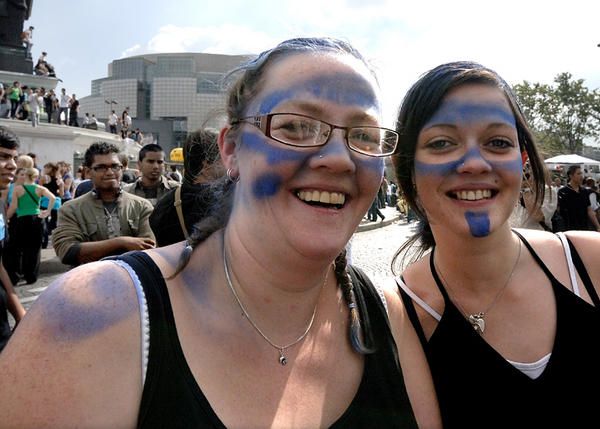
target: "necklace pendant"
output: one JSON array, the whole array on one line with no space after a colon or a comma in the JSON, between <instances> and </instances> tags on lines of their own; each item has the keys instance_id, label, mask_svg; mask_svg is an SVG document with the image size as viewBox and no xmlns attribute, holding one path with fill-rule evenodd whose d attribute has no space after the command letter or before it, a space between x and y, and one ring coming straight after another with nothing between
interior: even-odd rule
<instances>
[{"instance_id":1,"label":"necklace pendant","mask_svg":"<svg viewBox=\"0 0 600 429\"><path fill-rule=\"evenodd\" d=\"M468 316L468 320L469 322L475 330L477 332L481 335L484 333L485 327L484 313L482 312L478 313L472 314Z\"/></svg>"},{"instance_id":2,"label":"necklace pendant","mask_svg":"<svg viewBox=\"0 0 600 429\"><path fill-rule=\"evenodd\" d=\"M283 366L285 366L287 363L287 359L284 354L284 350L282 349L280 349L279 352L279 363Z\"/></svg>"}]
</instances>

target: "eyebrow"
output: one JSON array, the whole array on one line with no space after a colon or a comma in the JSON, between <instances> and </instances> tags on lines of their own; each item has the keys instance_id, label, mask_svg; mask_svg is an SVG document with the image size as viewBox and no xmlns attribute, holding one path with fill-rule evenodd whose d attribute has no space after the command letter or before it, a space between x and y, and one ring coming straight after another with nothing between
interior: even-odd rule
<instances>
[{"instance_id":1,"label":"eyebrow","mask_svg":"<svg viewBox=\"0 0 600 429\"><path fill-rule=\"evenodd\" d=\"M315 119L320 119L327 110L318 104L302 101L294 100L290 100L289 103L282 103L284 109L279 113L297 113L295 112L288 112L284 110L287 108L292 108L300 110L298 113L305 114L309 116L314 116ZM361 111L349 115L349 122L354 123L358 123L367 121L370 122L378 122L378 118L365 112ZM276 114L280 112L272 112ZM370 125L375 126L375 123ZM338 125L337 123L332 125Z\"/></svg>"},{"instance_id":2,"label":"eyebrow","mask_svg":"<svg viewBox=\"0 0 600 429\"><path fill-rule=\"evenodd\" d=\"M448 123L442 122L438 123L425 124L421 130L428 130L434 128L443 128L458 129L460 126L454 123ZM501 128L506 128L515 129L515 127L512 123L506 122L495 122L486 125L486 129Z\"/></svg>"}]
</instances>

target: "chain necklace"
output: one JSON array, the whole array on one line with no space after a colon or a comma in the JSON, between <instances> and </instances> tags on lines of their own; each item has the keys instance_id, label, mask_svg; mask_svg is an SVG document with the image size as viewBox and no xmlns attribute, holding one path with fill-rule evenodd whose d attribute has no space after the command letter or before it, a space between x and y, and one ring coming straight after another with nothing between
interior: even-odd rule
<instances>
[{"instance_id":1,"label":"chain necklace","mask_svg":"<svg viewBox=\"0 0 600 429\"><path fill-rule=\"evenodd\" d=\"M223 261L226 280L229 287L237 303L245 317L251 325L269 345L278 350L279 354L279 363L284 367L287 363L287 357L284 355L286 350L304 339L312 328L317 310L320 294L324 287L327 281L329 273L329 269L328 269L320 291L310 320L304 332L294 341L286 345L280 345L276 344L267 337L252 319L242 303L231 281L224 243L223 244Z\"/></svg>"},{"instance_id":2,"label":"chain necklace","mask_svg":"<svg viewBox=\"0 0 600 429\"><path fill-rule=\"evenodd\" d=\"M483 335L485 328L485 317L498 301L501 296L506 289L514 273L520 259L521 253L521 242L519 239L518 244L518 254L510 273L507 279L492 301L484 311L470 314L464 310L456 298L453 299L460 311L466 316L468 321L479 335ZM450 292L451 289L434 258L434 265L442 281Z\"/></svg>"}]
</instances>

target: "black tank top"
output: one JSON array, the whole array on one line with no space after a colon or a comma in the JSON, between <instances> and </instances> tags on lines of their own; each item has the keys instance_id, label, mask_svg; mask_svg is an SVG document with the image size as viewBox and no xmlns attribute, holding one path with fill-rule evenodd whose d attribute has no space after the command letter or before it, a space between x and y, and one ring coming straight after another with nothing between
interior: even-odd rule
<instances>
[{"instance_id":1,"label":"black tank top","mask_svg":"<svg viewBox=\"0 0 600 429\"><path fill-rule=\"evenodd\" d=\"M147 301L150 325L150 342L147 375L143 391L138 420L138 428L225 428L213 410L197 383L186 361L179 341L167 288L159 269L149 256L140 252L133 252L117 258L129 264L139 276ZM416 422L405 387L395 344L391 334L384 307L373 285L359 270L350 267L351 276L354 282L358 305L366 332L371 332L370 342L376 349L375 353L366 356L363 376L357 393L347 410L334 424L332 428L417 428ZM232 401L236 393L232 392Z\"/></svg>"},{"instance_id":2,"label":"black tank top","mask_svg":"<svg viewBox=\"0 0 600 429\"><path fill-rule=\"evenodd\" d=\"M508 362L479 335L451 301L436 272L433 263L433 250L430 259L431 272L444 298L445 310L432 336L427 342L410 297L400 288L401 294L409 315L424 347L434 380L445 428L465 428L472 427L495 428L534 428L557 427L581 428L596 427L600 425L597 412L598 397L597 390L600 385L600 301L582 262L574 247L570 244L574 263L595 306L589 304L558 282L525 239L517 234L550 281L555 295L557 316L555 340L550 359L543 373L537 379L531 379Z\"/></svg>"}]
</instances>

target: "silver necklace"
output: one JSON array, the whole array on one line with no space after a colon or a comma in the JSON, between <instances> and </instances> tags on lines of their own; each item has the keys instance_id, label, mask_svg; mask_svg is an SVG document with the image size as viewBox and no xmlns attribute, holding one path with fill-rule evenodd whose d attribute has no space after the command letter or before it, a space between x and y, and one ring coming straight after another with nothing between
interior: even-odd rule
<instances>
[{"instance_id":1,"label":"silver necklace","mask_svg":"<svg viewBox=\"0 0 600 429\"><path fill-rule=\"evenodd\" d=\"M276 344L267 337L252 319L242 303L234 287L230 277L225 248L225 244L223 242L223 261L225 274L228 286L232 293L243 314L252 326L269 345L278 350L279 354L279 363L284 367L287 363L287 358L285 354L286 350L303 340L311 330L315 317L321 292L319 292L319 296L316 303L310 320L304 332L294 341L286 345L280 345ZM327 281L329 273L329 269L328 269L323 283L320 290L322 291Z\"/></svg>"},{"instance_id":2,"label":"silver necklace","mask_svg":"<svg viewBox=\"0 0 600 429\"><path fill-rule=\"evenodd\" d=\"M485 317L498 301L501 296L506 289L514 273L520 259L522 246L520 240L518 240L518 254L510 273L507 279L492 301L484 311L469 314L469 313L464 310L456 298L456 296L453 300L462 313L466 316L468 321L475 330L477 332L481 335L484 333L486 324L485 323ZM450 287L434 258L434 265L448 291L452 291Z\"/></svg>"}]
</instances>

